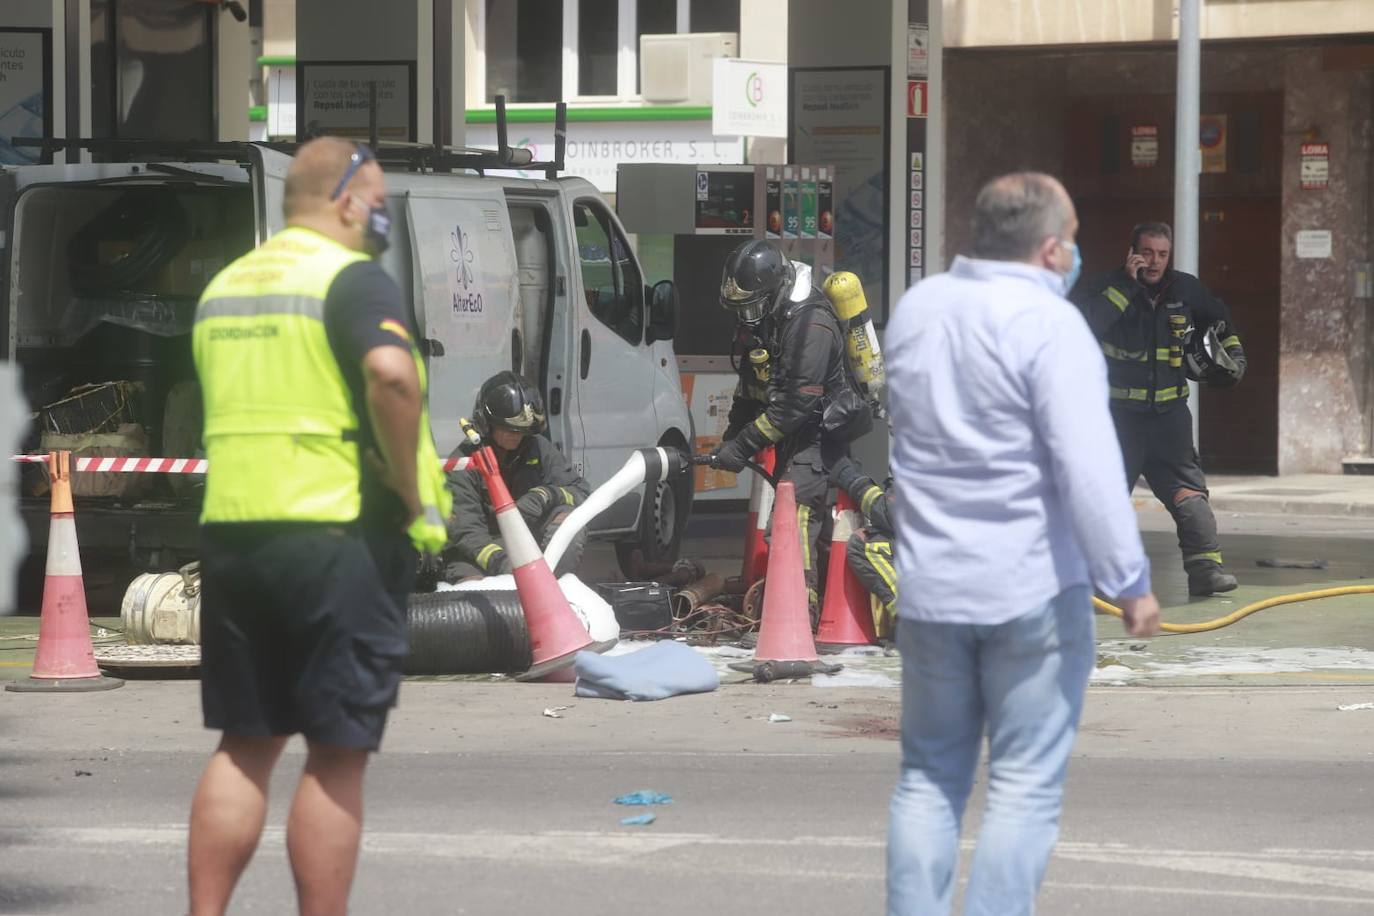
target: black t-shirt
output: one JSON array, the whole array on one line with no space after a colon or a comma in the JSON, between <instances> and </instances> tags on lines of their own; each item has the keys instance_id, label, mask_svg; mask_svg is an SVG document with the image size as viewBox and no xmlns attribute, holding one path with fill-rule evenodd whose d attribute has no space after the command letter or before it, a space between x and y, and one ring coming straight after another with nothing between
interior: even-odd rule
<instances>
[{"instance_id":1,"label":"black t-shirt","mask_svg":"<svg viewBox=\"0 0 1374 916\"><path fill-rule=\"evenodd\" d=\"M391 277L373 260L354 263L340 272L330 286L325 298L324 319L326 333L344 380L352 395L354 408L360 423L358 441L362 471L362 522L368 526L401 527L405 519L404 505L396 494L377 480L364 456L369 449L377 449L366 398L363 361L368 352L377 347L394 346L410 351L414 333L403 305L403 294Z\"/></svg>"}]
</instances>

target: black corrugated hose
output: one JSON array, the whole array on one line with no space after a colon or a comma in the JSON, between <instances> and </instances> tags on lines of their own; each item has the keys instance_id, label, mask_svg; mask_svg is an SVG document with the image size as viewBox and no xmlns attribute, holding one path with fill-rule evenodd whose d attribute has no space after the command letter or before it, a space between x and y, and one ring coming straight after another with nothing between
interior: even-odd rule
<instances>
[{"instance_id":1,"label":"black corrugated hose","mask_svg":"<svg viewBox=\"0 0 1374 916\"><path fill-rule=\"evenodd\" d=\"M527 626L517 592L512 590L494 591L470 590L412 594L408 602L409 646L405 666L405 674L424 675L491 673L518 673L527 670L532 663Z\"/></svg>"}]
</instances>

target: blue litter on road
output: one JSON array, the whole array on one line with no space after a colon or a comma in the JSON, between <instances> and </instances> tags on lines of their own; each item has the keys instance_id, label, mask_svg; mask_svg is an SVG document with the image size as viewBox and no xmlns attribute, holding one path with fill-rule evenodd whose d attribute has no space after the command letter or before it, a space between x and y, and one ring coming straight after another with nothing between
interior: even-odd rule
<instances>
[{"instance_id":1,"label":"blue litter on road","mask_svg":"<svg viewBox=\"0 0 1374 916\"><path fill-rule=\"evenodd\" d=\"M615 798L613 803L623 805L639 805L644 806L658 804L667 804L673 801L671 796L651 790L640 790L635 792L622 795Z\"/></svg>"},{"instance_id":2,"label":"blue litter on road","mask_svg":"<svg viewBox=\"0 0 1374 916\"><path fill-rule=\"evenodd\" d=\"M622 818L619 823L623 826L638 826L651 824L656 820L656 816L652 813L645 813L639 815Z\"/></svg>"}]
</instances>

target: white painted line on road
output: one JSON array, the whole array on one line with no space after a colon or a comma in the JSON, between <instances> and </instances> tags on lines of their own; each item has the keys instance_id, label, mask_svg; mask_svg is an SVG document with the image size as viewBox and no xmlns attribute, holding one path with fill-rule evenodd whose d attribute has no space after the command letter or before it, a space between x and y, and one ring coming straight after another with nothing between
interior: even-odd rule
<instances>
[{"instance_id":1,"label":"white painted line on road","mask_svg":"<svg viewBox=\"0 0 1374 916\"><path fill-rule=\"evenodd\" d=\"M603 866L633 861L638 869L679 868L681 859L676 855L655 864L653 854L685 848L751 848L844 849L879 852L886 844L879 836L733 837L702 833L563 831L451 834L370 830L364 833L363 848L372 855L504 862L508 864ZM1055 858L1062 862L1089 863L1208 875L1223 879L1297 884L1330 890L1336 888L1360 892L1360 896L1235 889L1212 886L1188 887L1136 884L1048 881L1045 886L1070 890L1273 900L1299 900L1368 906L1374 902L1374 872L1282 862L1281 858L1317 859L1328 862L1350 857L1362 861L1374 856L1369 850L1313 849L1267 849L1256 852L1148 848L1126 844L1064 841L1057 846ZM0 827L0 845L54 848L101 845L125 855L130 846L185 848L186 826L178 824L141 827ZM770 863L770 874L817 880L882 880L880 860L841 870L814 868L799 860L793 866ZM700 862L703 868L722 873L752 874L757 866L731 852L722 863ZM271 826L264 831L262 844L272 849L284 846L284 828ZM965 840L960 847L970 850L974 841Z\"/></svg>"}]
</instances>

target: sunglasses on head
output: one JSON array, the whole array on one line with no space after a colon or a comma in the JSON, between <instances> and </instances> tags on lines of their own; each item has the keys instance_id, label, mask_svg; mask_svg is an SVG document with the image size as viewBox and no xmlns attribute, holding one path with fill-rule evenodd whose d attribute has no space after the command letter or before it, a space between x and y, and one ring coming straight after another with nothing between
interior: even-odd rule
<instances>
[{"instance_id":1,"label":"sunglasses on head","mask_svg":"<svg viewBox=\"0 0 1374 916\"><path fill-rule=\"evenodd\" d=\"M349 164L329 198L331 201L335 200L342 194L349 182L357 172L366 162L375 161L375 154L364 143L357 143L353 152L350 157Z\"/></svg>"}]
</instances>

